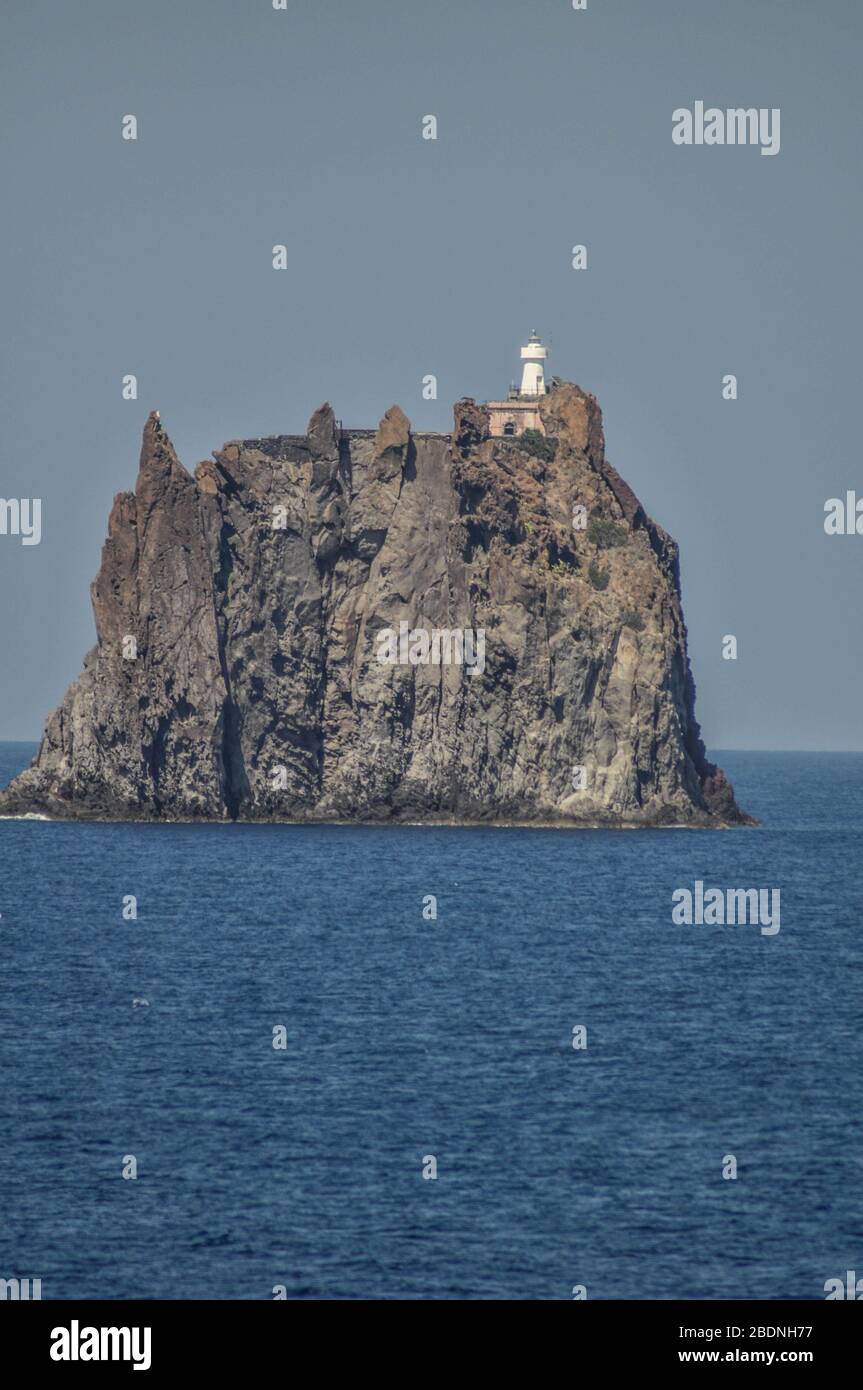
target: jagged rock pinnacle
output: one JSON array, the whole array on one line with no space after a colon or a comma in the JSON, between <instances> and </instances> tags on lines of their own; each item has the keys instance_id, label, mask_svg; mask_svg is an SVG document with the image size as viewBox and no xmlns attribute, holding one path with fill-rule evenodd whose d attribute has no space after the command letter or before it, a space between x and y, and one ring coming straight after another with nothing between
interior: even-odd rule
<instances>
[{"instance_id":1,"label":"jagged rock pinnacle","mask_svg":"<svg viewBox=\"0 0 863 1390\"><path fill-rule=\"evenodd\" d=\"M312 820L442 820L611 825L747 823L721 770L708 763L696 718L679 586L677 548L605 457L601 411L594 397L563 382L539 404L546 436L489 438L489 411L467 398L455 404L453 434L413 436L404 411L390 406L375 432L341 432L329 402L313 412L306 436L231 442L189 476L155 410L146 419L136 491L117 497L92 598L99 642L47 726L35 764L0 794L0 812L100 818Z\"/></svg>"}]
</instances>

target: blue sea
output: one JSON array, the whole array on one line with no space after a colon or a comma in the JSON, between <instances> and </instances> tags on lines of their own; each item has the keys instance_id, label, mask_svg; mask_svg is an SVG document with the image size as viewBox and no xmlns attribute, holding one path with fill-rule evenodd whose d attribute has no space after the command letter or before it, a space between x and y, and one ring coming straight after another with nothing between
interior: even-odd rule
<instances>
[{"instance_id":1,"label":"blue sea","mask_svg":"<svg viewBox=\"0 0 863 1390\"><path fill-rule=\"evenodd\" d=\"M0 821L0 1277L41 1278L43 1298L271 1298L280 1285L291 1298L569 1299L580 1284L590 1298L824 1298L824 1281L863 1268L863 754L717 753L759 829L722 832L243 826L162 826ZM710 886L781 889L781 930L672 924L671 893L698 880ZM31 745L0 744L0 785L30 760ZM137 921L122 918L126 896L137 897ZM437 919L422 916L426 896L437 897ZM576 1027L586 1027L586 1048L572 1047ZM286 1049L272 1047L277 1028L286 1029Z\"/></svg>"}]
</instances>

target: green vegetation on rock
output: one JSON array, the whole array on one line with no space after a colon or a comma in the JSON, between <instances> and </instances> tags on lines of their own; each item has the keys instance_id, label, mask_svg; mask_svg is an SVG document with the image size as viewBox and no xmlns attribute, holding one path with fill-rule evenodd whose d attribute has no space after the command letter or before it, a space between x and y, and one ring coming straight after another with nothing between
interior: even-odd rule
<instances>
[{"instance_id":1,"label":"green vegetation on rock","mask_svg":"<svg viewBox=\"0 0 863 1390\"><path fill-rule=\"evenodd\" d=\"M546 462L551 462L555 458L557 446L557 439L545 436L540 431L533 429L526 429L517 438L518 447L532 456Z\"/></svg>"},{"instance_id":2,"label":"green vegetation on rock","mask_svg":"<svg viewBox=\"0 0 863 1390\"><path fill-rule=\"evenodd\" d=\"M628 532L626 528L606 519L594 518L589 523L586 534L588 540L600 549L607 549L621 546L626 544L628 537Z\"/></svg>"},{"instance_id":3,"label":"green vegetation on rock","mask_svg":"<svg viewBox=\"0 0 863 1390\"><path fill-rule=\"evenodd\" d=\"M588 572L590 580L594 588L598 591L602 591L607 588L610 578L610 570L601 568L595 561L590 564Z\"/></svg>"}]
</instances>

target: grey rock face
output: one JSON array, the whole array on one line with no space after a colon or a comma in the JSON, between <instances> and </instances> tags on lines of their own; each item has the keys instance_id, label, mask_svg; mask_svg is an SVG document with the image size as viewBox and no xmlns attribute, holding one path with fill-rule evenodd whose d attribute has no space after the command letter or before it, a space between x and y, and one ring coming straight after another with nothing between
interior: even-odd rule
<instances>
[{"instance_id":1,"label":"grey rock face","mask_svg":"<svg viewBox=\"0 0 863 1390\"><path fill-rule=\"evenodd\" d=\"M489 439L486 411L468 400L456 404L453 436L414 434L400 408L390 408L376 432L340 432L328 404L314 412L306 436L229 442L191 476L181 466L156 415L147 420L136 491L116 497L93 597L98 640L59 709L49 719L36 761L0 795L0 813L102 818L184 819L517 821L530 824L747 824L721 771L707 763L698 728L679 591L677 548L605 459L601 417L596 401L575 386L561 385L542 402L546 439ZM437 664L423 661L424 637L435 632L467 635L476 670L455 661L457 639L440 639ZM584 507L585 527L573 527L573 507Z\"/></svg>"}]
</instances>

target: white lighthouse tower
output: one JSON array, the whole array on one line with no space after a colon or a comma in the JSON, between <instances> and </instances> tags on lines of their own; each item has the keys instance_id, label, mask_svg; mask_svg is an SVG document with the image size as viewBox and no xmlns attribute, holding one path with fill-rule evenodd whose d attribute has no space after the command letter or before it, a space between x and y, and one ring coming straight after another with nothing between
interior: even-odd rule
<instances>
[{"instance_id":1,"label":"white lighthouse tower","mask_svg":"<svg viewBox=\"0 0 863 1390\"><path fill-rule=\"evenodd\" d=\"M523 366L520 397L546 395L544 371L544 363L548 356L549 349L543 346L534 329L531 333L528 344L520 349Z\"/></svg>"},{"instance_id":2,"label":"white lighthouse tower","mask_svg":"<svg viewBox=\"0 0 863 1390\"><path fill-rule=\"evenodd\" d=\"M539 407L539 399L547 394L548 388L545 381L544 364L549 355L550 349L542 344L535 331L531 331L528 345L521 347L521 358L523 363L522 378L520 388L514 384L509 389L507 399L485 402L489 415L490 433L492 437L517 436L527 429L537 430L544 435L545 431Z\"/></svg>"}]
</instances>

